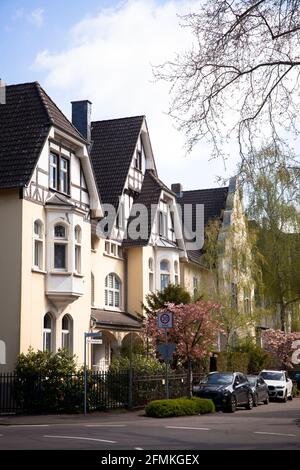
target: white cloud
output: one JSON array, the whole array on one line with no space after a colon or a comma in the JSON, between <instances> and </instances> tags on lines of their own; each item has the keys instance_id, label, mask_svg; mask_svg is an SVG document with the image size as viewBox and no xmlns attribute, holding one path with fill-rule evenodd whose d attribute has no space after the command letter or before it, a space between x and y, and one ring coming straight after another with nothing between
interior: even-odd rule
<instances>
[{"instance_id":1,"label":"white cloud","mask_svg":"<svg viewBox=\"0 0 300 470\"><path fill-rule=\"evenodd\" d=\"M44 9L41 8L37 8L33 10L29 11L27 11L23 8L18 8L14 13L12 17L13 22L14 21L24 21L24 20L38 28L40 28L44 23Z\"/></svg>"},{"instance_id":2,"label":"white cloud","mask_svg":"<svg viewBox=\"0 0 300 470\"><path fill-rule=\"evenodd\" d=\"M28 21L35 26L39 28L44 24L44 10L41 8L36 8L26 15Z\"/></svg>"},{"instance_id":3,"label":"white cloud","mask_svg":"<svg viewBox=\"0 0 300 470\"><path fill-rule=\"evenodd\" d=\"M191 44L191 37L187 29L179 27L179 20L177 15L196 10L200 2L195 0L170 0L163 4L153 0L132 0L124 2L113 8L103 9L93 16L88 16L78 23L74 25L69 35L69 44L57 52L43 51L36 57L35 66L46 72L45 87L58 103L69 115L69 105L66 100L79 99L90 99L93 103L93 119L96 120L142 114L146 115L153 147L160 175L167 183L183 181L185 188L206 187L215 183L215 175L224 174L223 162L208 162L208 149L202 145L189 156L185 158L184 136L177 131L171 118L165 114L168 109L169 95L169 86L162 82L154 82L151 64L160 64L173 56L176 51L183 50Z\"/></svg>"}]
</instances>

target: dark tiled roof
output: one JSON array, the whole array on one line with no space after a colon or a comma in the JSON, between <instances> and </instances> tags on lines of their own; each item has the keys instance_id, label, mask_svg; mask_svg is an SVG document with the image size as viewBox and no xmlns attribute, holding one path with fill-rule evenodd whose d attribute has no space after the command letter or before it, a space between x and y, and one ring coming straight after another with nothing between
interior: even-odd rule
<instances>
[{"instance_id":1,"label":"dark tiled roof","mask_svg":"<svg viewBox=\"0 0 300 470\"><path fill-rule=\"evenodd\" d=\"M97 325L98 326L106 328L128 329L132 329L136 330L142 328L142 321L138 319L138 318L126 313L106 310L93 308L92 307L91 314L92 319L96 321Z\"/></svg>"},{"instance_id":2,"label":"dark tiled roof","mask_svg":"<svg viewBox=\"0 0 300 470\"><path fill-rule=\"evenodd\" d=\"M74 137L82 140L83 138L57 107L37 82L6 86L6 104L0 104L0 188L14 188L24 186L28 184L33 171L41 152L51 126L55 125Z\"/></svg>"},{"instance_id":3,"label":"dark tiled roof","mask_svg":"<svg viewBox=\"0 0 300 470\"><path fill-rule=\"evenodd\" d=\"M193 206L192 217L192 227L193 231L196 231L196 217L195 204L204 204L204 224L206 227L210 220L217 219L222 220L224 210L226 206L226 202L228 193L228 187L222 187L220 188L215 188L200 190L183 191L182 197L177 197L177 201L182 208L182 213L184 217L184 205L189 204ZM201 264L201 256L203 252L202 250L187 251L189 260Z\"/></svg>"},{"instance_id":4,"label":"dark tiled roof","mask_svg":"<svg viewBox=\"0 0 300 470\"><path fill-rule=\"evenodd\" d=\"M130 166L135 148L141 129L144 118L144 116L137 116L118 119L100 121L92 122L92 140L91 157L100 194L102 203L111 204L117 208L119 200L119 197L122 193Z\"/></svg>"},{"instance_id":5,"label":"dark tiled roof","mask_svg":"<svg viewBox=\"0 0 300 470\"><path fill-rule=\"evenodd\" d=\"M147 227L147 233L146 237L141 238L134 240L128 238L123 241L123 247L138 246L145 246L148 244L155 215L155 211L151 211L152 205L157 206L159 202L160 195L162 190L164 190L172 194L173 194L170 190L155 174L153 170L146 170L142 186L140 195L135 199L134 204L132 209L134 209L136 204L140 204L146 207L147 211L147 218L142 225ZM131 221L135 219L135 216L129 218L128 225L129 225Z\"/></svg>"}]
</instances>

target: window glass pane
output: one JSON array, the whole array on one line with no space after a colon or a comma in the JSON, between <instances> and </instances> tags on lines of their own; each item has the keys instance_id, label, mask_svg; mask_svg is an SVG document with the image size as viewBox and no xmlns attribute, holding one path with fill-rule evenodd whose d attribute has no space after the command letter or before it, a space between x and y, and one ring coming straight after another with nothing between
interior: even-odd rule
<instances>
[{"instance_id":1,"label":"window glass pane","mask_svg":"<svg viewBox=\"0 0 300 470\"><path fill-rule=\"evenodd\" d=\"M66 238L66 230L65 226L61 225L56 225L55 228L54 234L56 238Z\"/></svg>"},{"instance_id":2,"label":"window glass pane","mask_svg":"<svg viewBox=\"0 0 300 470\"><path fill-rule=\"evenodd\" d=\"M167 274L161 274L161 290L164 290L169 284L170 276Z\"/></svg>"},{"instance_id":3,"label":"window glass pane","mask_svg":"<svg viewBox=\"0 0 300 470\"><path fill-rule=\"evenodd\" d=\"M109 242L105 242L105 252L109 253L110 249L110 245Z\"/></svg>"},{"instance_id":4,"label":"window glass pane","mask_svg":"<svg viewBox=\"0 0 300 470\"><path fill-rule=\"evenodd\" d=\"M160 270L163 271L169 271L169 265L168 261L161 261L160 266Z\"/></svg>"},{"instance_id":5,"label":"window glass pane","mask_svg":"<svg viewBox=\"0 0 300 470\"><path fill-rule=\"evenodd\" d=\"M63 331L65 332L62 332L62 348L65 349L69 350L70 348L70 334L71 333Z\"/></svg>"},{"instance_id":6,"label":"window glass pane","mask_svg":"<svg viewBox=\"0 0 300 470\"><path fill-rule=\"evenodd\" d=\"M113 306L113 291L109 291L109 306Z\"/></svg>"},{"instance_id":7,"label":"window glass pane","mask_svg":"<svg viewBox=\"0 0 300 470\"><path fill-rule=\"evenodd\" d=\"M69 163L67 159L61 158L60 163L60 191L67 193L69 192Z\"/></svg>"},{"instance_id":8,"label":"window glass pane","mask_svg":"<svg viewBox=\"0 0 300 470\"><path fill-rule=\"evenodd\" d=\"M175 285L179 285L179 277L176 273L175 276Z\"/></svg>"},{"instance_id":9,"label":"window glass pane","mask_svg":"<svg viewBox=\"0 0 300 470\"><path fill-rule=\"evenodd\" d=\"M178 263L176 260L174 263L174 270L177 275L178 273Z\"/></svg>"},{"instance_id":10,"label":"window glass pane","mask_svg":"<svg viewBox=\"0 0 300 470\"><path fill-rule=\"evenodd\" d=\"M108 292L109 291L105 290L105 305L108 305Z\"/></svg>"},{"instance_id":11,"label":"window glass pane","mask_svg":"<svg viewBox=\"0 0 300 470\"><path fill-rule=\"evenodd\" d=\"M77 243L81 243L81 231L80 227L77 226L75 229L75 240Z\"/></svg>"},{"instance_id":12,"label":"window glass pane","mask_svg":"<svg viewBox=\"0 0 300 470\"><path fill-rule=\"evenodd\" d=\"M38 236L40 239L42 235L42 230L41 223L39 221L35 221L34 224L34 234Z\"/></svg>"},{"instance_id":13,"label":"window glass pane","mask_svg":"<svg viewBox=\"0 0 300 470\"><path fill-rule=\"evenodd\" d=\"M59 244L55 244L54 247L54 267L57 269L66 269L66 245Z\"/></svg>"},{"instance_id":14,"label":"window glass pane","mask_svg":"<svg viewBox=\"0 0 300 470\"><path fill-rule=\"evenodd\" d=\"M151 258L149 258L149 270L152 271L153 271L153 259Z\"/></svg>"},{"instance_id":15,"label":"window glass pane","mask_svg":"<svg viewBox=\"0 0 300 470\"><path fill-rule=\"evenodd\" d=\"M120 289L120 284L118 279L115 275L114 278L115 283L114 288L118 290Z\"/></svg>"},{"instance_id":16,"label":"window glass pane","mask_svg":"<svg viewBox=\"0 0 300 470\"><path fill-rule=\"evenodd\" d=\"M46 351L51 352L51 332L48 331L44 331L43 338L43 350Z\"/></svg>"},{"instance_id":17,"label":"window glass pane","mask_svg":"<svg viewBox=\"0 0 300 470\"><path fill-rule=\"evenodd\" d=\"M46 314L44 317L44 328L49 329L51 329L51 324L52 324L50 315Z\"/></svg>"},{"instance_id":18,"label":"window glass pane","mask_svg":"<svg viewBox=\"0 0 300 470\"><path fill-rule=\"evenodd\" d=\"M149 273L149 290L152 291L153 291L153 284L154 286L153 279L153 273Z\"/></svg>"},{"instance_id":19,"label":"window glass pane","mask_svg":"<svg viewBox=\"0 0 300 470\"><path fill-rule=\"evenodd\" d=\"M58 173L57 170L57 166L58 158L56 155L52 154L50 154L50 187L54 189L58 189L57 178Z\"/></svg>"},{"instance_id":20,"label":"window glass pane","mask_svg":"<svg viewBox=\"0 0 300 470\"><path fill-rule=\"evenodd\" d=\"M75 247L75 271L77 271L79 273L81 270L81 247L77 245Z\"/></svg>"},{"instance_id":21,"label":"window glass pane","mask_svg":"<svg viewBox=\"0 0 300 470\"><path fill-rule=\"evenodd\" d=\"M116 291L115 294L115 305L113 306L118 307L119 307L120 303L120 295L119 291Z\"/></svg>"},{"instance_id":22,"label":"window glass pane","mask_svg":"<svg viewBox=\"0 0 300 470\"><path fill-rule=\"evenodd\" d=\"M113 288L113 276L111 273L108 277L108 284L109 288Z\"/></svg>"},{"instance_id":23,"label":"window glass pane","mask_svg":"<svg viewBox=\"0 0 300 470\"><path fill-rule=\"evenodd\" d=\"M38 240L35 240L34 243L34 266L38 267L38 268L42 269L42 242Z\"/></svg>"}]
</instances>

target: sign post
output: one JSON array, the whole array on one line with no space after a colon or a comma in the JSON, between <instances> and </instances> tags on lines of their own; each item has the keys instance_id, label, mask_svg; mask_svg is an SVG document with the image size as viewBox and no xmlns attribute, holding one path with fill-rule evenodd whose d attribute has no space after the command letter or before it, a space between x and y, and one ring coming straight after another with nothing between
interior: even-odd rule
<instances>
[{"instance_id":1,"label":"sign post","mask_svg":"<svg viewBox=\"0 0 300 470\"><path fill-rule=\"evenodd\" d=\"M102 344L102 332L99 332L95 333L84 333L84 415L88 414L87 413L87 358L87 354L86 349L87 343L92 344Z\"/></svg>"},{"instance_id":2,"label":"sign post","mask_svg":"<svg viewBox=\"0 0 300 470\"><path fill-rule=\"evenodd\" d=\"M167 399L169 399L169 381L168 372L169 362L175 349L175 344L168 344L168 329L173 327L173 312L162 312L158 314L158 328L165 329L165 344L159 345L159 350L166 364L165 371L166 396ZM171 354L170 353L171 350L173 350ZM171 348L168 347L171 346Z\"/></svg>"}]
</instances>

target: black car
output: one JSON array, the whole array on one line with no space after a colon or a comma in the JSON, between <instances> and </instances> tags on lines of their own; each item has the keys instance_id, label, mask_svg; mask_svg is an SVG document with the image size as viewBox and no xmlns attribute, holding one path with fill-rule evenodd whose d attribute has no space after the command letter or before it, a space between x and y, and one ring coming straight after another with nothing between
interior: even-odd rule
<instances>
[{"instance_id":1,"label":"black car","mask_svg":"<svg viewBox=\"0 0 300 470\"><path fill-rule=\"evenodd\" d=\"M252 390L253 396L253 405L257 407L259 403L263 402L264 404L268 404L269 402L269 397L268 386L262 377L257 376L253 375L247 375L247 378L250 384Z\"/></svg>"},{"instance_id":2,"label":"black car","mask_svg":"<svg viewBox=\"0 0 300 470\"><path fill-rule=\"evenodd\" d=\"M226 373L228 372L212 372L200 381L199 385L193 387L193 391L194 395L204 398L208 398L212 400L217 408L224 410L224 411L235 412L238 406L244 406L248 409L253 409L253 395L251 387L245 375L238 372Z\"/></svg>"}]
</instances>

